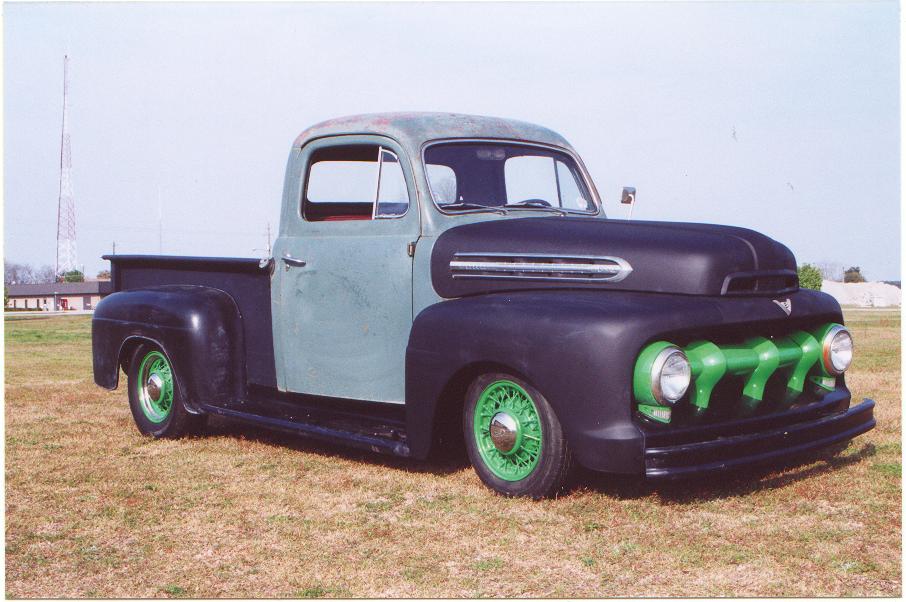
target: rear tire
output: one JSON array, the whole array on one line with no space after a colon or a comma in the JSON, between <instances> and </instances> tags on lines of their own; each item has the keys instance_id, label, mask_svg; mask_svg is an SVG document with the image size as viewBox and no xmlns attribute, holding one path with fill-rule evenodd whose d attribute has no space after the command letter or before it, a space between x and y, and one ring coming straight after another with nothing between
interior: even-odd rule
<instances>
[{"instance_id":1,"label":"rear tire","mask_svg":"<svg viewBox=\"0 0 906 602\"><path fill-rule=\"evenodd\" d=\"M556 415L544 396L527 382L506 373L492 373L479 376L469 388L464 406L463 425L467 452L476 473L489 488L505 496L525 496L537 499L553 496L564 489L573 467L573 457Z\"/></svg>"},{"instance_id":2,"label":"rear tire","mask_svg":"<svg viewBox=\"0 0 906 602\"><path fill-rule=\"evenodd\" d=\"M185 408L183 392L178 385L174 367L168 356L157 346L146 343L138 346L129 362L128 371L128 392L130 407L136 426L141 433L156 438L176 438L201 430L206 420L206 415L191 414Z\"/></svg>"}]
</instances>

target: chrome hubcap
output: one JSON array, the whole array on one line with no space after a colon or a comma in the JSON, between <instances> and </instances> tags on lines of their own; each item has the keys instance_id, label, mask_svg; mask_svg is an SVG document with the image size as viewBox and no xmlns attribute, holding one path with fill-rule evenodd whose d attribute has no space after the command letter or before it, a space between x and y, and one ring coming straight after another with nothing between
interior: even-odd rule
<instances>
[{"instance_id":1,"label":"chrome hubcap","mask_svg":"<svg viewBox=\"0 0 906 602\"><path fill-rule=\"evenodd\" d=\"M150 375L146 383L146 391L149 398L154 401L159 401L164 382L162 378L157 374L155 373Z\"/></svg>"},{"instance_id":2,"label":"chrome hubcap","mask_svg":"<svg viewBox=\"0 0 906 602\"><path fill-rule=\"evenodd\" d=\"M510 415L504 412L499 412L493 416L490 426L490 437L494 445L500 452L505 454L511 451L515 447L519 430L517 421Z\"/></svg>"}]
</instances>

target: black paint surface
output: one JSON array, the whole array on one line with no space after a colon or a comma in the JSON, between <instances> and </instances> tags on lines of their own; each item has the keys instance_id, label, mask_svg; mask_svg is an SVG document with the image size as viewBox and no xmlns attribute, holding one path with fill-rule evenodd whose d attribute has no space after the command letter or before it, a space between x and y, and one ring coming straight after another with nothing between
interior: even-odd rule
<instances>
[{"instance_id":1,"label":"black paint surface","mask_svg":"<svg viewBox=\"0 0 906 602\"><path fill-rule=\"evenodd\" d=\"M757 232L742 228L704 224L610 220L553 216L484 221L451 228L439 236L432 253L432 283L439 295L448 299L488 292L537 289L592 288L602 290L654 292L688 295L720 296L725 293L728 277L742 273L749 275L761 272L787 274L795 280L796 268L795 258L787 247ZM457 252L531 253L559 255L600 256L616 256L628 261L634 271L620 282L560 282L521 280L452 278L449 264ZM762 291L767 295L779 293L777 289ZM796 286L785 288L782 292L795 292Z\"/></svg>"}]
</instances>

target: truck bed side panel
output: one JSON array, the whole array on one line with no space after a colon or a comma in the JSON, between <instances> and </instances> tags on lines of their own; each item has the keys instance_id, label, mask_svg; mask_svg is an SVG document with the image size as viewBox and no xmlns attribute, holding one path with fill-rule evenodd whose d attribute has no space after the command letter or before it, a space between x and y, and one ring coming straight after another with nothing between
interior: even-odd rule
<instances>
[{"instance_id":1,"label":"truck bed side panel","mask_svg":"<svg viewBox=\"0 0 906 602\"><path fill-rule=\"evenodd\" d=\"M262 266L258 259L157 256L120 255L103 257L111 260L114 292L164 285L195 285L211 287L224 291L233 298L240 312L244 329L246 372L249 383L269 387L276 387L276 378L272 326L270 278L272 263Z\"/></svg>"}]
</instances>

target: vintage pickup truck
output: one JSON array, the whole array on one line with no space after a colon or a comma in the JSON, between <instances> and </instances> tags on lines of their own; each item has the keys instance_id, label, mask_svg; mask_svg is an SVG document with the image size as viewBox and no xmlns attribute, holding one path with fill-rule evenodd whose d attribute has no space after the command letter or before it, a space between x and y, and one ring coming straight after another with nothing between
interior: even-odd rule
<instances>
[{"instance_id":1,"label":"vintage pickup truck","mask_svg":"<svg viewBox=\"0 0 906 602\"><path fill-rule=\"evenodd\" d=\"M873 400L853 405L843 375L851 363L853 344L836 300L825 294L799 288L794 255L784 246L752 230L727 226L606 219L597 190L570 144L554 131L523 122L457 114L415 113L355 116L323 122L303 132L293 143L286 170L280 228L270 259L109 255L114 291L97 306L93 321L93 367L96 384L116 389L121 367L128 376L129 403L140 432L157 437L179 437L214 414L396 455L424 459L434 450L463 445L481 481L500 494L542 497L559 492L576 463L595 471L673 478L774 461L850 439L874 427Z\"/></svg>"}]
</instances>

